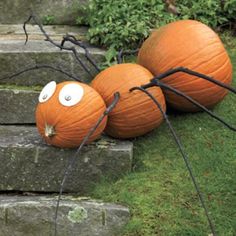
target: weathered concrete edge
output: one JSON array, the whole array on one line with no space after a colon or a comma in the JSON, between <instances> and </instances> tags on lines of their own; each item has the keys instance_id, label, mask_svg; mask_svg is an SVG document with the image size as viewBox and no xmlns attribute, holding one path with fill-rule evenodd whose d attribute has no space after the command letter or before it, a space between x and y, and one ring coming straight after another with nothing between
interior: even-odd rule
<instances>
[{"instance_id":1,"label":"weathered concrete edge","mask_svg":"<svg viewBox=\"0 0 236 236\"><path fill-rule=\"evenodd\" d=\"M78 16L85 16L85 11L83 10L83 6L87 5L87 0L38 0L37 1L33 0L14 0L10 1L4 1L0 2L1 13L0 18L0 23L9 24L16 24L23 23L29 16L33 11L37 15L40 20L45 24L69 24L74 25L76 24L76 20Z\"/></svg>"},{"instance_id":2,"label":"weathered concrete edge","mask_svg":"<svg viewBox=\"0 0 236 236\"><path fill-rule=\"evenodd\" d=\"M37 132L35 127L17 126L0 126L0 189L2 191L18 191L41 192L58 192L63 175L69 159L74 156L76 149L61 149L45 145L42 141ZM88 193L95 187L95 185L105 178L109 178L111 181L119 178L126 174L131 170L133 153L133 146L131 142L115 140L104 137L103 138L89 145L85 146L81 154L74 164L73 169L68 177L64 188L64 192L76 192L81 194Z\"/></svg>"},{"instance_id":3,"label":"weathered concrete edge","mask_svg":"<svg viewBox=\"0 0 236 236\"><path fill-rule=\"evenodd\" d=\"M27 72L13 78L8 78L12 75L24 69L33 67L36 65L50 65L59 68L85 82L90 82L95 76L98 73L85 57L84 49L78 48L78 54L80 58L89 69L91 74L87 73L76 60L72 52L66 51L61 51L46 42L38 41L31 41L25 47L23 41L12 41L10 42L1 42L0 47L0 84L12 84L26 86L44 85L53 80L59 82L72 79L64 74L55 71L50 69L40 69ZM89 49L91 57L99 64L105 61L105 51L101 49L91 47Z\"/></svg>"},{"instance_id":4,"label":"weathered concrete edge","mask_svg":"<svg viewBox=\"0 0 236 236\"><path fill-rule=\"evenodd\" d=\"M0 88L0 101L2 101L0 104L0 124L34 124L35 122L35 112L36 106L38 102L39 91L21 89L17 88L1 88L1 85Z\"/></svg>"},{"instance_id":5,"label":"weathered concrete edge","mask_svg":"<svg viewBox=\"0 0 236 236\"><path fill-rule=\"evenodd\" d=\"M130 212L127 207L111 203L105 203L101 201L87 199L85 200L70 196L62 197L58 213L58 234L64 236L70 234L70 235L91 236L99 235L100 236L105 236L116 235L130 219ZM0 220L1 236L15 235L19 236L24 235L52 235L53 231L54 218L55 214L55 209L57 197L39 196L6 196L0 195Z\"/></svg>"},{"instance_id":6,"label":"weathered concrete edge","mask_svg":"<svg viewBox=\"0 0 236 236\"><path fill-rule=\"evenodd\" d=\"M88 31L88 27L84 26L80 26L58 25L46 25L42 27L52 39L57 41L61 41L63 36L67 34L73 35L74 36L79 40L87 41L86 40L86 35ZM7 24L0 24L0 42L4 40L20 40L25 41L26 38L25 33L23 29L23 24L15 24L11 25ZM32 25L30 24L26 26L26 27L28 34L28 39L29 41L34 40L40 40L44 41L45 37L38 26L39 25Z\"/></svg>"}]
</instances>

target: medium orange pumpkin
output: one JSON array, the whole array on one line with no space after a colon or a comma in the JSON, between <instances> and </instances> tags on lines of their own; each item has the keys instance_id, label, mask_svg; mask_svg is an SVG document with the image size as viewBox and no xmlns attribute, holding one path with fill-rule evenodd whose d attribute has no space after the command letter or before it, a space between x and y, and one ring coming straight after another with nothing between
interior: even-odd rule
<instances>
[{"instance_id":1,"label":"medium orange pumpkin","mask_svg":"<svg viewBox=\"0 0 236 236\"><path fill-rule=\"evenodd\" d=\"M54 81L52 81L44 87L39 97L39 103L36 110L36 123L40 134L45 139L47 143L56 146L70 148L79 146L86 135L106 109L106 106L102 98L94 89L87 85L82 83L69 81L61 83L57 85ZM105 127L107 119L105 118L87 142L88 143L98 138Z\"/></svg>"},{"instance_id":2,"label":"medium orange pumpkin","mask_svg":"<svg viewBox=\"0 0 236 236\"><path fill-rule=\"evenodd\" d=\"M157 108L153 101L143 93L140 91L136 91L130 92L129 90L133 87L146 84L154 77L148 70L141 66L136 64L126 63L128 64L120 64L112 66L99 73L92 82L91 85L103 98L107 106L111 103L115 92L120 92L120 99L113 111L109 114L108 121L105 132L110 135L117 138L130 138L142 135L159 126L163 119L161 112ZM164 111L166 110L164 95L159 87L153 87L148 89L160 103Z\"/></svg>"},{"instance_id":3,"label":"medium orange pumpkin","mask_svg":"<svg viewBox=\"0 0 236 236\"><path fill-rule=\"evenodd\" d=\"M191 20L181 20L166 25L153 32L149 38L144 42L139 52L138 59L138 63L151 71L154 75L158 75L170 69L177 67L184 67L212 77L217 80L227 84L230 84L232 80L232 65L225 49L217 34L207 26L197 21ZM163 79L162 82L171 86L190 96L206 107L211 108L223 99L227 93L226 90L206 80L180 72ZM167 101L174 108L184 111L196 111L199 109L183 98L168 91L163 90Z\"/></svg>"}]
</instances>

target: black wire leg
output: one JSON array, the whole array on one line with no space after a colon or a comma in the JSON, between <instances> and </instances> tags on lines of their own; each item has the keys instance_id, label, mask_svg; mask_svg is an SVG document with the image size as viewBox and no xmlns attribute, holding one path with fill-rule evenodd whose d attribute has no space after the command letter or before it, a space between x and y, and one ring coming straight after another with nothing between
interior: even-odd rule
<instances>
[{"instance_id":1,"label":"black wire leg","mask_svg":"<svg viewBox=\"0 0 236 236\"><path fill-rule=\"evenodd\" d=\"M171 69L163 73L158 76L154 77L151 81L160 80L164 78L169 76L178 72L182 72L191 75L196 76L200 78L204 79L215 84L228 90L236 94L236 89L224 83L214 79L214 78L195 71L191 70L187 68L181 67L176 67L178 68Z\"/></svg>"},{"instance_id":2,"label":"black wire leg","mask_svg":"<svg viewBox=\"0 0 236 236\"><path fill-rule=\"evenodd\" d=\"M236 131L236 127L233 126L229 124L220 117L219 116L215 114L204 106L199 103L195 100L189 96L180 91L176 89L171 86L167 85L166 84L161 82L158 80L153 80L152 82L146 85L140 86L145 89L153 86L157 86L168 90L171 91L176 94L184 98L199 108L204 111L209 115L223 124L231 130L234 131Z\"/></svg>"},{"instance_id":3,"label":"black wire leg","mask_svg":"<svg viewBox=\"0 0 236 236\"><path fill-rule=\"evenodd\" d=\"M59 44L53 41L44 29L42 25L35 15L33 14L31 14L28 19L24 22L23 27L26 36L25 45L28 41L28 34L26 28L26 24L30 22L32 20L36 23L45 37L46 38L45 41L48 41L56 47L57 47L62 50L72 51L76 59L84 70L92 77L94 76L91 73L89 68L87 68L87 67L80 58L76 49L74 48L76 47L68 47L62 46Z\"/></svg>"},{"instance_id":4,"label":"black wire leg","mask_svg":"<svg viewBox=\"0 0 236 236\"><path fill-rule=\"evenodd\" d=\"M44 69L50 69L61 73L79 82L82 82L79 78L73 75L72 75L65 71L60 68L48 65L38 65L28 68L25 69L17 72L16 73L6 77L0 79L0 81L6 80L7 79L11 79L18 76L22 74L33 70Z\"/></svg>"},{"instance_id":5,"label":"black wire leg","mask_svg":"<svg viewBox=\"0 0 236 236\"><path fill-rule=\"evenodd\" d=\"M100 72L101 71L99 67L96 63L92 58L90 55L88 48L84 45L81 41L77 40L75 36L67 34L66 36L63 36L63 40L61 42L61 46L63 47L65 42L68 41L84 49L86 58L97 71L98 72Z\"/></svg>"},{"instance_id":6,"label":"black wire leg","mask_svg":"<svg viewBox=\"0 0 236 236\"><path fill-rule=\"evenodd\" d=\"M174 139L177 145L182 156L190 176L197 193L202 206L204 210L206 216L213 236L216 236L216 233L215 228L211 219L210 218L208 210L205 203L203 195L201 192L197 182L194 176L192 168L190 165L188 157L184 150L184 149L180 140L176 133L176 132L169 120L168 117L162 108L161 105L153 95L142 87L135 87L130 90L130 91L139 90L146 94L147 96L151 98L153 102L157 105L158 109L161 111L162 115L165 120Z\"/></svg>"},{"instance_id":7,"label":"black wire leg","mask_svg":"<svg viewBox=\"0 0 236 236\"><path fill-rule=\"evenodd\" d=\"M90 137L96 130L103 120L114 108L118 102L120 98L120 94L118 92L114 94L114 99L107 109L105 111L98 120L95 125L91 129L88 133L84 138L82 142L74 155L68 162L67 166L65 170L63 178L61 182L60 187L59 193L56 205L55 215L54 222L54 236L57 236L57 221L59 206L61 198L66 180L76 161L79 156L81 150Z\"/></svg>"},{"instance_id":8,"label":"black wire leg","mask_svg":"<svg viewBox=\"0 0 236 236\"><path fill-rule=\"evenodd\" d=\"M124 63L123 62L123 57L126 56L130 55L134 55L138 53L139 49L131 50L125 50L121 49L118 53L117 56L117 60L118 64Z\"/></svg>"}]
</instances>

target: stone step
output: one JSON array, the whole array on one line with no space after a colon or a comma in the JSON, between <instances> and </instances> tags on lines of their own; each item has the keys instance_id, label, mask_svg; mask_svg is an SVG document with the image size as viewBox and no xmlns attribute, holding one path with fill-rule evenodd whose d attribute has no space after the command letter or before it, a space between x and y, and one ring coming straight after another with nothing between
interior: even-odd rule
<instances>
[{"instance_id":1,"label":"stone step","mask_svg":"<svg viewBox=\"0 0 236 236\"><path fill-rule=\"evenodd\" d=\"M39 136L35 127L25 126L0 126L0 191L16 191L39 192L58 192L65 168L68 162L74 155L76 149L61 149L46 145ZM74 192L82 194L88 193L95 184L105 178L116 179L127 173L131 170L132 154L133 147L131 142L111 139L105 137L89 145L85 146L81 154L78 158L71 173L66 182L64 192Z\"/></svg>"},{"instance_id":2,"label":"stone step","mask_svg":"<svg viewBox=\"0 0 236 236\"><path fill-rule=\"evenodd\" d=\"M53 40L60 41L65 34L67 33L73 35L78 39L82 40L86 40L86 34L88 30L88 28L84 26L80 26L58 25L45 25L43 27ZM6 41L7 40L20 40L24 41L25 39L25 34L23 30L23 24L15 24L11 25L7 24L0 24L0 40ZM29 33L29 41L34 40L40 40L44 41L45 37L42 33L37 25L33 25L29 24L25 27Z\"/></svg>"},{"instance_id":3,"label":"stone step","mask_svg":"<svg viewBox=\"0 0 236 236\"><path fill-rule=\"evenodd\" d=\"M36 91L26 88L19 87L19 88L11 86L7 88L0 86L0 120L0 124L31 124L35 123L35 111L38 101L39 91Z\"/></svg>"},{"instance_id":4,"label":"stone step","mask_svg":"<svg viewBox=\"0 0 236 236\"><path fill-rule=\"evenodd\" d=\"M119 234L124 225L128 223L130 216L128 208L118 205L92 200L80 200L80 199L67 196L61 199L58 215L58 236L114 236ZM49 236L54 235L54 217L55 213L56 197L38 196L0 196L0 227L1 229L0 236L6 236L12 235L17 236Z\"/></svg>"},{"instance_id":5,"label":"stone step","mask_svg":"<svg viewBox=\"0 0 236 236\"><path fill-rule=\"evenodd\" d=\"M0 18L0 24L21 24L28 18L32 11L36 13L42 21L43 23L48 24L70 24L75 25L77 17L84 13L82 6L86 5L88 1L86 0L56 0L58 1L52 0L13 0L9 1L0 1L0 7L1 11Z\"/></svg>"},{"instance_id":6,"label":"stone step","mask_svg":"<svg viewBox=\"0 0 236 236\"><path fill-rule=\"evenodd\" d=\"M88 66L91 71L92 76L85 72L76 60L72 52L70 51L62 51L49 42L44 40L44 37L39 30L37 26L32 26L28 25L27 28L29 35L29 41L25 46L25 38L22 25L0 25L0 84L12 84L29 86L38 85L44 85L48 82L54 80L58 82L71 79L63 74L47 69L42 69L25 73L17 77L9 79L5 78L23 69L33 67L31 66L46 64L58 67L71 74L75 75L84 81L90 81L97 72L86 59L84 49L76 47L79 56L84 63ZM85 40L85 36L87 29L84 27L54 26L47 26L45 29L53 40L58 43L61 41L63 35L69 33L77 37L78 39ZM86 42L83 43L87 46L92 58L98 63L104 61L105 50L90 45ZM74 46L71 44L66 42L65 46Z\"/></svg>"}]
</instances>

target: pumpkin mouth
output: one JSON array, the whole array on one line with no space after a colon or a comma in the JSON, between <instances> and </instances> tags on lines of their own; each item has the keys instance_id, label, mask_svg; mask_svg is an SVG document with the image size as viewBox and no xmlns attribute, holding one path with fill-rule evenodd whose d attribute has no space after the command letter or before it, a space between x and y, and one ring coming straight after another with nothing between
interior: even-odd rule
<instances>
[{"instance_id":1,"label":"pumpkin mouth","mask_svg":"<svg viewBox=\"0 0 236 236\"><path fill-rule=\"evenodd\" d=\"M54 126L50 125L46 123L45 126L45 136L49 138L51 138L56 135L56 132Z\"/></svg>"}]
</instances>

